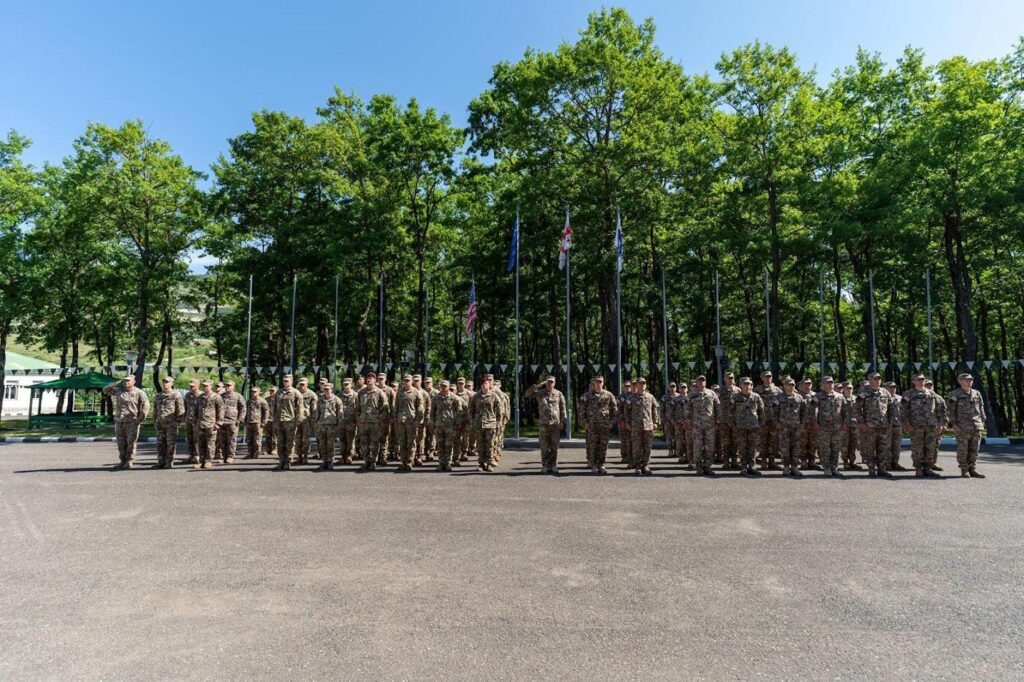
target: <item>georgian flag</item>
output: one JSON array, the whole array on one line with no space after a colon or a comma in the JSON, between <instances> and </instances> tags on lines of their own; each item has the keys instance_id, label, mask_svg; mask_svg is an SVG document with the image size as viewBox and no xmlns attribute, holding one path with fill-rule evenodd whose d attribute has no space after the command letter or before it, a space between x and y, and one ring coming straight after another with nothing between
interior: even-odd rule
<instances>
[{"instance_id":1,"label":"georgian flag","mask_svg":"<svg viewBox=\"0 0 1024 682\"><path fill-rule=\"evenodd\" d=\"M559 256L559 269L565 269L568 257L568 251L571 247L572 231L570 224L569 208L566 208L566 212L565 225L561 237L561 244Z\"/></svg>"}]
</instances>

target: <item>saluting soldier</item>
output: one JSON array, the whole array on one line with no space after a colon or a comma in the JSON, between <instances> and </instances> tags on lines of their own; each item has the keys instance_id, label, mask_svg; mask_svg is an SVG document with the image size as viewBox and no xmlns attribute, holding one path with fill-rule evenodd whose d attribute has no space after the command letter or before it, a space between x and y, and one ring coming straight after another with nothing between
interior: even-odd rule
<instances>
[{"instance_id":1,"label":"saluting soldier","mask_svg":"<svg viewBox=\"0 0 1024 682\"><path fill-rule=\"evenodd\" d=\"M964 372L958 376L959 387L949 395L949 415L956 438L957 448L957 459L962 477L985 478L976 468L981 436L984 427L985 413L984 401L981 393L973 388L973 375Z\"/></svg>"},{"instance_id":2,"label":"saluting soldier","mask_svg":"<svg viewBox=\"0 0 1024 682\"><path fill-rule=\"evenodd\" d=\"M477 439L478 466L481 471L492 471L496 468L491 455L493 451L492 444L497 426L497 419L500 406L498 397L491 389L493 375L485 374L482 380L481 388L473 396L469 405L469 414Z\"/></svg>"},{"instance_id":3,"label":"saluting soldier","mask_svg":"<svg viewBox=\"0 0 1024 682\"><path fill-rule=\"evenodd\" d=\"M632 466L637 474L649 475L653 473L649 465L652 439L654 430L659 424L659 406L653 395L646 391L646 379L640 376L635 383L638 389L629 405L629 429L632 441L632 453L633 459Z\"/></svg>"},{"instance_id":4,"label":"saluting soldier","mask_svg":"<svg viewBox=\"0 0 1024 682\"><path fill-rule=\"evenodd\" d=\"M197 399L197 437L199 453L199 461L194 465L194 469L212 469L217 446L217 433L223 418L224 404L222 397L213 390L213 382L208 379L202 382L203 391Z\"/></svg>"},{"instance_id":5,"label":"saluting soldier","mask_svg":"<svg viewBox=\"0 0 1024 682\"><path fill-rule=\"evenodd\" d=\"M762 397L753 391L753 381L748 377L740 377L740 392L733 395L732 402L732 417L735 428L736 440L742 467L746 475L761 476L760 472L755 469L754 465L757 448L762 441L761 435L765 422L765 406Z\"/></svg>"},{"instance_id":6,"label":"saluting soldier","mask_svg":"<svg viewBox=\"0 0 1024 682\"><path fill-rule=\"evenodd\" d=\"M538 414L539 436L543 473L557 474L557 460L561 429L565 427L567 414L566 409L566 402L563 394L555 388L555 376L547 376L545 381L528 389L526 393L526 398L535 398L538 406Z\"/></svg>"},{"instance_id":7,"label":"saluting soldier","mask_svg":"<svg viewBox=\"0 0 1024 682\"><path fill-rule=\"evenodd\" d=\"M198 379L191 379L189 383L189 389L184 398L184 405L185 411L184 424L188 457L183 463L195 464L199 462L198 453L197 422L197 402L201 391Z\"/></svg>"},{"instance_id":8,"label":"saluting soldier","mask_svg":"<svg viewBox=\"0 0 1024 682\"><path fill-rule=\"evenodd\" d=\"M245 401L242 396L235 392L235 381L226 381L224 393L220 396L224 405L222 420L217 433L218 449L225 464L233 463L236 452L238 431L245 418L247 410Z\"/></svg>"},{"instance_id":9,"label":"saluting soldier","mask_svg":"<svg viewBox=\"0 0 1024 682\"><path fill-rule=\"evenodd\" d=\"M247 448L246 459L257 459L262 447L262 439L264 430L272 418L268 401L262 397L260 387L254 384L250 390L250 397L246 406L245 429L245 437Z\"/></svg>"},{"instance_id":10,"label":"saluting soldier","mask_svg":"<svg viewBox=\"0 0 1024 682\"><path fill-rule=\"evenodd\" d=\"M274 384L268 388L266 399L269 411L269 417L270 421L264 431L265 438L264 453L272 457L278 457L277 444L277 437L276 430L273 423L273 418L278 389Z\"/></svg>"},{"instance_id":11,"label":"saluting soldier","mask_svg":"<svg viewBox=\"0 0 1024 682\"><path fill-rule=\"evenodd\" d=\"M179 424L184 417L185 412L184 403L180 395L174 388L174 378L167 376L162 380L163 390L155 396L155 406L154 413L157 438L158 462L152 468L172 468L176 451L177 436Z\"/></svg>"},{"instance_id":12,"label":"saluting soldier","mask_svg":"<svg viewBox=\"0 0 1024 682\"><path fill-rule=\"evenodd\" d=\"M596 376L591 380L590 389L581 400L581 410L584 422L588 467L596 474L608 474L605 466L611 426L615 422L618 409L617 401L612 393L604 389L604 380L602 376Z\"/></svg>"},{"instance_id":13,"label":"saluting soldier","mask_svg":"<svg viewBox=\"0 0 1024 682\"><path fill-rule=\"evenodd\" d=\"M273 407L274 428L275 426L279 462L275 470L287 470L291 469L295 447L296 433L299 425L305 418L305 401L300 393L292 385L293 376L287 373L282 379L282 388L277 394Z\"/></svg>"},{"instance_id":14,"label":"saluting soldier","mask_svg":"<svg viewBox=\"0 0 1024 682\"><path fill-rule=\"evenodd\" d=\"M446 380L440 380L439 385L439 391L433 396L431 409L432 427L431 431L435 440L439 461L439 471L452 471L452 466L461 466L460 462L455 458L456 426L466 415L467 407L460 397L450 391L450 383Z\"/></svg>"},{"instance_id":15,"label":"saluting soldier","mask_svg":"<svg viewBox=\"0 0 1024 682\"><path fill-rule=\"evenodd\" d=\"M140 427L149 412L149 402L145 392L135 386L135 376L129 375L117 382L112 382L102 389L103 395L114 396L114 418L119 458L119 463L113 469L129 469L133 467Z\"/></svg>"}]
</instances>

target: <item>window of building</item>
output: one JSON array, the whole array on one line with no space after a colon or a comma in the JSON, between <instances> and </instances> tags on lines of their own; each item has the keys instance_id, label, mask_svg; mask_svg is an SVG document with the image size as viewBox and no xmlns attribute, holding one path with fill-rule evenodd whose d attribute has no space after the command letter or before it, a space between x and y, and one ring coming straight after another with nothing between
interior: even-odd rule
<instances>
[{"instance_id":1,"label":"window of building","mask_svg":"<svg viewBox=\"0 0 1024 682\"><path fill-rule=\"evenodd\" d=\"M4 387L4 400L17 400L18 396L18 385L15 383L7 383Z\"/></svg>"}]
</instances>

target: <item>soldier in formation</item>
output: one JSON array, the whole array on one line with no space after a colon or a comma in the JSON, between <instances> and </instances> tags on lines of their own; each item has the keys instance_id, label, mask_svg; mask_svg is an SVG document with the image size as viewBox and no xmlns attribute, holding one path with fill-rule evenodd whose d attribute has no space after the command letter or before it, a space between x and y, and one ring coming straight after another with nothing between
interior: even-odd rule
<instances>
[{"instance_id":1,"label":"soldier in formation","mask_svg":"<svg viewBox=\"0 0 1024 682\"><path fill-rule=\"evenodd\" d=\"M257 459L263 446L262 442L264 431L271 422L271 413L269 403L261 394L261 388L254 384L250 390L250 397L246 405L245 420L245 438L247 449L246 459Z\"/></svg>"},{"instance_id":2,"label":"soldier in formation","mask_svg":"<svg viewBox=\"0 0 1024 682\"><path fill-rule=\"evenodd\" d=\"M213 382L205 379L202 383L202 392L197 400L196 411L196 434L198 449L198 461L194 464L194 469L213 469L213 460L216 454L217 433L223 419L224 403L220 395L213 390Z\"/></svg>"},{"instance_id":3,"label":"soldier in formation","mask_svg":"<svg viewBox=\"0 0 1024 682\"><path fill-rule=\"evenodd\" d=\"M618 405L613 393L604 389L604 380L602 376L595 376L591 381L589 390L581 400L581 411L583 418L586 442L587 466L596 474L608 474L605 466L611 426L615 423L618 410Z\"/></svg>"},{"instance_id":4,"label":"soldier in formation","mask_svg":"<svg viewBox=\"0 0 1024 682\"><path fill-rule=\"evenodd\" d=\"M656 398L646 390L646 378L640 377L634 381L635 390L634 397L629 403L627 419L627 426L631 439L631 451L632 459L631 466L638 475L649 475L653 473L649 465L654 430L659 426L660 410Z\"/></svg>"},{"instance_id":5,"label":"soldier in formation","mask_svg":"<svg viewBox=\"0 0 1024 682\"><path fill-rule=\"evenodd\" d=\"M966 373L958 375L959 387L949 395L949 420L956 436L957 462L963 478L986 478L976 468L981 436L984 426L985 412L984 401L981 393L973 388L973 376Z\"/></svg>"},{"instance_id":6,"label":"soldier in formation","mask_svg":"<svg viewBox=\"0 0 1024 682\"><path fill-rule=\"evenodd\" d=\"M805 398L806 392L795 391L795 381L791 378L786 378L783 383L784 391L773 404L773 422L778 435L779 453L783 469L783 476L803 477L800 471L800 463L802 452L803 435L809 428L807 415L810 411L813 398Z\"/></svg>"},{"instance_id":7,"label":"soldier in formation","mask_svg":"<svg viewBox=\"0 0 1024 682\"><path fill-rule=\"evenodd\" d=\"M196 379L191 379L189 383L189 388L184 398L185 413L184 418L184 425L186 440L186 447L188 456L183 463L197 464L199 460L198 455L197 422L197 405L200 394L200 382Z\"/></svg>"},{"instance_id":8,"label":"soldier in formation","mask_svg":"<svg viewBox=\"0 0 1024 682\"><path fill-rule=\"evenodd\" d=\"M129 374L121 380L108 385L102 389L103 395L114 396L114 419L119 458L119 463L113 469L129 469L133 467L140 427L149 412L150 405L145 392L135 386L135 377Z\"/></svg>"},{"instance_id":9,"label":"soldier in formation","mask_svg":"<svg viewBox=\"0 0 1024 682\"><path fill-rule=\"evenodd\" d=\"M495 470L495 464L492 457L493 449L493 441L497 427L500 408L500 402L497 396L492 390L493 375L487 373L483 378L480 390L474 394L469 404L469 415L476 438L478 458L478 466L481 471L489 472Z\"/></svg>"},{"instance_id":10,"label":"soldier in formation","mask_svg":"<svg viewBox=\"0 0 1024 682\"><path fill-rule=\"evenodd\" d=\"M842 447L844 420L844 411L848 403L841 393L836 393L834 378L825 375L820 382L820 390L811 400L811 408L808 415L808 420L812 432L814 433L822 469L826 476L842 478L843 476L838 469L840 459L842 455Z\"/></svg>"},{"instance_id":11,"label":"soldier in formation","mask_svg":"<svg viewBox=\"0 0 1024 682\"><path fill-rule=\"evenodd\" d=\"M318 453L321 460L320 468L324 470L332 470L335 466L335 443L342 425L344 417L344 404L340 397L333 393L334 385L328 382L322 385L317 408L317 435Z\"/></svg>"},{"instance_id":12,"label":"soldier in formation","mask_svg":"<svg viewBox=\"0 0 1024 682\"><path fill-rule=\"evenodd\" d=\"M163 378L162 383L163 390L156 394L154 402L154 414L157 439L158 461L152 468L172 468L176 449L178 431L179 425L184 418L184 403L179 393L173 389L174 381L172 377L168 376Z\"/></svg>"},{"instance_id":13,"label":"soldier in formation","mask_svg":"<svg viewBox=\"0 0 1024 682\"><path fill-rule=\"evenodd\" d=\"M547 376L545 381L532 387L526 391L526 398L536 398L538 412L539 438L543 473L558 474L557 461L561 430L565 428L567 415L564 395L555 388L555 376ZM499 413L501 409L499 397Z\"/></svg>"},{"instance_id":14,"label":"soldier in formation","mask_svg":"<svg viewBox=\"0 0 1024 682\"><path fill-rule=\"evenodd\" d=\"M439 389L432 399L431 412L432 426L431 430L437 450L440 471L452 471L452 466L461 466L456 450L457 430L465 420L469 408L460 397L450 390L450 383L446 380L440 380Z\"/></svg>"},{"instance_id":15,"label":"soldier in formation","mask_svg":"<svg viewBox=\"0 0 1024 682\"><path fill-rule=\"evenodd\" d=\"M706 379L703 375L696 378L696 386L687 399L684 411L684 428L689 435L692 446L693 465L702 475L714 475L712 468L715 455L715 437L718 423L720 419L720 401L717 394L706 387Z\"/></svg>"},{"instance_id":16,"label":"soldier in formation","mask_svg":"<svg viewBox=\"0 0 1024 682\"><path fill-rule=\"evenodd\" d=\"M223 463L228 464L233 463L236 454L237 438L240 426L244 422L246 415L246 404L242 396L235 392L235 383L227 380L224 387L224 391L221 397L223 405L222 419L217 432L217 448L221 455Z\"/></svg>"}]
</instances>

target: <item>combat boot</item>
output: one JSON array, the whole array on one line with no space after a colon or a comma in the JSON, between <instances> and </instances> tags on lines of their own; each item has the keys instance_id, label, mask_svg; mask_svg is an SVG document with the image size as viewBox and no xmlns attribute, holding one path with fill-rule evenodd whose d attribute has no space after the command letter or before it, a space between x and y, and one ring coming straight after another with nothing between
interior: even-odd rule
<instances>
[{"instance_id":1,"label":"combat boot","mask_svg":"<svg viewBox=\"0 0 1024 682\"><path fill-rule=\"evenodd\" d=\"M831 469L827 469L823 470L823 476L825 477L829 477L833 476L833 473Z\"/></svg>"},{"instance_id":2,"label":"combat boot","mask_svg":"<svg viewBox=\"0 0 1024 682\"><path fill-rule=\"evenodd\" d=\"M915 470L915 477L924 477L925 475L924 469L921 467L916 467Z\"/></svg>"},{"instance_id":3,"label":"combat boot","mask_svg":"<svg viewBox=\"0 0 1024 682\"><path fill-rule=\"evenodd\" d=\"M961 468L961 472L960 476L963 478L970 478L970 474L968 469L964 468Z\"/></svg>"},{"instance_id":4,"label":"combat boot","mask_svg":"<svg viewBox=\"0 0 1024 682\"><path fill-rule=\"evenodd\" d=\"M975 467L971 467L968 471L969 476L972 478L985 478L986 476L977 471Z\"/></svg>"},{"instance_id":5,"label":"combat boot","mask_svg":"<svg viewBox=\"0 0 1024 682\"><path fill-rule=\"evenodd\" d=\"M931 470L941 472L945 470L937 464L931 464L930 467Z\"/></svg>"},{"instance_id":6,"label":"combat boot","mask_svg":"<svg viewBox=\"0 0 1024 682\"><path fill-rule=\"evenodd\" d=\"M891 470L896 471L905 472L911 470L901 464L897 463L891 467Z\"/></svg>"},{"instance_id":7,"label":"combat boot","mask_svg":"<svg viewBox=\"0 0 1024 682\"><path fill-rule=\"evenodd\" d=\"M797 468L793 468L790 474L792 478L799 479L803 478L804 474Z\"/></svg>"},{"instance_id":8,"label":"combat boot","mask_svg":"<svg viewBox=\"0 0 1024 682\"><path fill-rule=\"evenodd\" d=\"M164 463L163 468L165 469L169 469L173 468L173 460L169 460Z\"/></svg>"},{"instance_id":9,"label":"combat boot","mask_svg":"<svg viewBox=\"0 0 1024 682\"><path fill-rule=\"evenodd\" d=\"M892 479L893 477L892 473L886 470L879 470L878 475L880 477L886 478L888 479Z\"/></svg>"},{"instance_id":10,"label":"combat boot","mask_svg":"<svg viewBox=\"0 0 1024 682\"><path fill-rule=\"evenodd\" d=\"M641 474L646 475L652 475L653 473L652 469L647 465L644 465L640 470Z\"/></svg>"},{"instance_id":11,"label":"combat boot","mask_svg":"<svg viewBox=\"0 0 1024 682\"><path fill-rule=\"evenodd\" d=\"M703 476L709 477L713 477L717 475L715 471L709 466L705 466L701 472Z\"/></svg>"},{"instance_id":12,"label":"combat boot","mask_svg":"<svg viewBox=\"0 0 1024 682\"><path fill-rule=\"evenodd\" d=\"M608 473L605 467L604 466L600 466L596 469L596 473L600 475L607 475Z\"/></svg>"},{"instance_id":13,"label":"combat boot","mask_svg":"<svg viewBox=\"0 0 1024 682\"><path fill-rule=\"evenodd\" d=\"M753 476L762 476L761 472L754 468L753 464L748 464L744 472L746 475Z\"/></svg>"},{"instance_id":14,"label":"combat boot","mask_svg":"<svg viewBox=\"0 0 1024 682\"><path fill-rule=\"evenodd\" d=\"M213 469L213 462L209 460L208 460L201 465L203 469Z\"/></svg>"},{"instance_id":15,"label":"combat boot","mask_svg":"<svg viewBox=\"0 0 1024 682\"><path fill-rule=\"evenodd\" d=\"M462 462L461 458L459 458L451 461L451 466L457 467L461 467L461 462Z\"/></svg>"},{"instance_id":16,"label":"combat boot","mask_svg":"<svg viewBox=\"0 0 1024 682\"><path fill-rule=\"evenodd\" d=\"M155 469L159 469L164 468L164 465L162 461L153 464L148 468Z\"/></svg>"},{"instance_id":17,"label":"combat boot","mask_svg":"<svg viewBox=\"0 0 1024 682\"><path fill-rule=\"evenodd\" d=\"M831 467L831 475L836 478L845 478L845 476L837 469L839 468L835 466Z\"/></svg>"},{"instance_id":18,"label":"combat boot","mask_svg":"<svg viewBox=\"0 0 1024 682\"><path fill-rule=\"evenodd\" d=\"M928 477L941 478L941 477L932 466L925 466L924 469L925 476Z\"/></svg>"}]
</instances>

